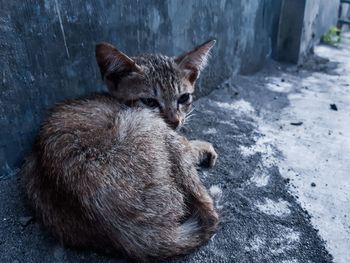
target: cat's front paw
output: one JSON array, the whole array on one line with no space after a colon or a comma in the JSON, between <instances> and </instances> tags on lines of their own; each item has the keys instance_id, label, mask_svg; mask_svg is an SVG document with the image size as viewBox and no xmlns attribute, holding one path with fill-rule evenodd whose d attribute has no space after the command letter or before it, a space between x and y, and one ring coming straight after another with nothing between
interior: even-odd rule
<instances>
[{"instance_id":1,"label":"cat's front paw","mask_svg":"<svg viewBox=\"0 0 350 263\"><path fill-rule=\"evenodd\" d=\"M197 160L199 165L209 167L213 167L217 161L218 155L215 150L212 144L208 142L196 140L192 141L191 142L192 149L196 156L197 156Z\"/></svg>"},{"instance_id":2,"label":"cat's front paw","mask_svg":"<svg viewBox=\"0 0 350 263\"><path fill-rule=\"evenodd\" d=\"M207 167L213 167L216 163L218 156L212 144L210 143L205 143L205 147L202 147L205 149L202 149L202 159L200 163L200 165Z\"/></svg>"}]
</instances>

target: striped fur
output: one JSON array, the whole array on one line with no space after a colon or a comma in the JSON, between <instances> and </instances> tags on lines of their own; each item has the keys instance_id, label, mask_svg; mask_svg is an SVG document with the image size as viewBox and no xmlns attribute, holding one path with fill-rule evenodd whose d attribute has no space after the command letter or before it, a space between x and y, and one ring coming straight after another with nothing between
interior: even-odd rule
<instances>
[{"instance_id":1,"label":"striped fur","mask_svg":"<svg viewBox=\"0 0 350 263\"><path fill-rule=\"evenodd\" d=\"M199 163L207 162L210 167L215 164L217 154L210 143L199 141L189 141L177 132L166 121L166 117L148 108L141 100L142 96L162 98L159 109L169 107L184 92L190 92L194 84L185 79L188 75L188 58L185 64L178 64L173 58L157 55L142 56L132 59L108 45L104 44L97 57L103 78L109 86L110 94L101 94L61 103L54 108L42 125L35 144L22 169L28 199L38 219L48 231L64 244L71 246L95 249L111 253L121 253L127 257L138 262L150 262L188 253L197 247L206 243L215 232L218 222L218 216L212 199L198 177L196 168Z\"/></svg>"}]
</instances>

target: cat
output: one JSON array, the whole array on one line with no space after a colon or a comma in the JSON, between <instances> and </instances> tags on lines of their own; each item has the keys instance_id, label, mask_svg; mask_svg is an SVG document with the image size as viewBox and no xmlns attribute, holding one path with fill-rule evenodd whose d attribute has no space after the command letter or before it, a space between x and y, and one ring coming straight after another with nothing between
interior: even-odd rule
<instances>
[{"instance_id":1,"label":"cat","mask_svg":"<svg viewBox=\"0 0 350 263\"><path fill-rule=\"evenodd\" d=\"M69 246L100 250L110 253L122 254L132 260L139 262L151 262L189 253L197 247L206 243L216 231L219 221L219 217L212 198L202 183L197 173L197 166L203 162L212 167L217 159L217 154L210 143L196 140L189 141L177 131L186 121L186 117L191 111L195 83L206 63L211 49L216 41L209 41L178 57L170 57L150 54L133 57L129 57L108 43L101 43L96 46L96 57L102 77L108 88L109 94L103 93L61 103L54 107L42 125L30 155L26 159L22 171L27 196L38 220L42 222L43 226L62 243Z\"/></svg>"}]
</instances>

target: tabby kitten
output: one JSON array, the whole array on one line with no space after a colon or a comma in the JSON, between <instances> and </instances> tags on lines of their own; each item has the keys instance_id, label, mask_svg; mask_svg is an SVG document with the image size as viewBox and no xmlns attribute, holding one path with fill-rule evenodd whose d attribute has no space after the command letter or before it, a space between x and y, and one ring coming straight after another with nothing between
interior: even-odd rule
<instances>
[{"instance_id":1,"label":"tabby kitten","mask_svg":"<svg viewBox=\"0 0 350 263\"><path fill-rule=\"evenodd\" d=\"M150 262L188 253L195 248L207 242L214 233L218 223L218 216L212 199L198 177L196 169L198 164L206 161L210 167L216 163L217 155L211 144L203 141L190 141L175 131L186 121L186 115L190 112L195 83L206 62L209 52L215 42L210 41L177 58L160 55L146 55L130 58L107 43L96 45L96 57L102 76L108 87L110 95L102 94L61 103L53 109L43 124L33 148L31 155L27 158L22 170L25 181L27 195L37 217L48 230L64 244L79 247L89 247L108 252L119 253L139 262Z\"/></svg>"}]
</instances>

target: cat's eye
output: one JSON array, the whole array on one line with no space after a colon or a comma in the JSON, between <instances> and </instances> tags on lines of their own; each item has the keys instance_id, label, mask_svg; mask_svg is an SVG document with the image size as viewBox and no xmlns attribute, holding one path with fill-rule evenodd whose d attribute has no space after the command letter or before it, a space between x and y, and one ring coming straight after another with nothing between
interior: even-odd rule
<instances>
[{"instance_id":1,"label":"cat's eye","mask_svg":"<svg viewBox=\"0 0 350 263\"><path fill-rule=\"evenodd\" d=\"M182 95L181 95L179 99L178 98L178 103L180 104L184 104L188 102L189 102L190 98L191 98L191 94L187 93L186 93Z\"/></svg>"},{"instance_id":2,"label":"cat's eye","mask_svg":"<svg viewBox=\"0 0 350 263\"><path fill-rule=\"evenodd\" d=\"M155 108L160 107L160 106L159 102L155 99L151 98L142 98L140 99L142 103L151 108Z\"/></svg>"}]
</instances>

